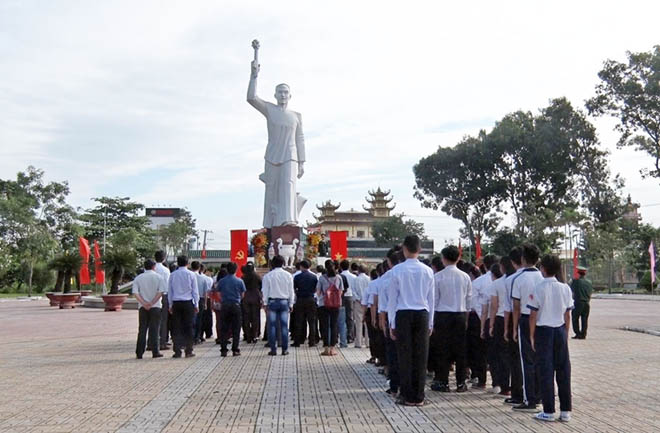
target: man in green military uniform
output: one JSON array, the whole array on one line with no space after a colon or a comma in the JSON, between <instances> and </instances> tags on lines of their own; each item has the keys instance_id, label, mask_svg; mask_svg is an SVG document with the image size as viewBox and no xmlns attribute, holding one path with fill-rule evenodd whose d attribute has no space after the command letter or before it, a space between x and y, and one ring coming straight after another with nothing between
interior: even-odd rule
<instances>
[{"instance_id":1,"label":"man in green military uniform","mask_svg":"<svg viewBox=\"0 0 660 433\"><path fill-rule=\"evenodd\" d=\"M574 303L575 307L572 313L573 328L575 333L574 339L585 339L587 334L588 318L590 310L589 302L593 291L592 283L586 278L587 268L578 265L577 270L579 275L579 279L573 279L570 286L573 294ZM582 326L580 328L580 321Z\"/></svg>"}]
</instances>

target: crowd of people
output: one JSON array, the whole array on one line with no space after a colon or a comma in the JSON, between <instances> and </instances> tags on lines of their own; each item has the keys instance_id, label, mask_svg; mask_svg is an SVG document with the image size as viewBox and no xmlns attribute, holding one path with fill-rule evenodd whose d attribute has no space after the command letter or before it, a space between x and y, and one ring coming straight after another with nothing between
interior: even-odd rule
<instances>
[{"instance_id":1,"label":"crowd of people","mask_svg":"<svg viewBox=\"0 0 660 433\"><path fill-rule=\"evenodd\" d=\"M236 263L223 264L214 277L201 263L179 256L175 266L166 267L162 250L144 264L145 272L134 279L133 290L140 305L136 356L141 359L146 349L159 358L162 351L172 349L174 358L194 356L194 345L213 337L213 315L215 319L216 342L220 347L221 356L227 356L231 344L232 356L240 356L241 328L244 344L256 344L262 336L270 356L289 355L289 337L293 347L323 345L322 356L338 355L337 347L368 347L370 356L366 362L374 365L384 377L387 392L402 406L424 406L427 377L432 376L430 389L435 392L450 392L450 371L455 372L456 392L463 393L470 387L499 396L516 411L535 411L537 420L555 421L555 380L558 388L561 422L571 419L570 363L567 340L571 322L571 310L578 304L582 327L573 338L586 338L586 324L591 286L585 278L574 279L572 289L563 282L561 261L554 255L541 256L537 247L528 243L515 248L505 257L487 255L476 264L463 261L457 246L447 246L432 260L418 258L421 245L418 236L407 236L403 243L390 249L383 261L370 271L363 265L347 261L328 260L313 269L306 259L297 264L295 273L283 269L284 259L276 255L271 261L271 270L260 278L251 262L241 268L242 278L236 277ZM261 309L265 309L266 323L262 334ZM580 268L582 278L587 269Z\"/></svg>"}]
</instances>

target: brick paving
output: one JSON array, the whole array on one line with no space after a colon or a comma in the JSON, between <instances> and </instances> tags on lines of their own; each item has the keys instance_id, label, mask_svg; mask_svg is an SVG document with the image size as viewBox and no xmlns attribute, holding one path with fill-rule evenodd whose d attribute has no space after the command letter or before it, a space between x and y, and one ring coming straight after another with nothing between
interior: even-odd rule
<instances>
[{"instance_id":1,"label":"brick paving","mask_svg":"<svg viewBox=\"0 0 660 433\"><path fill-rule=\"evenodd\" d=\"M660 303L621 299L594 299L588 340L570 342L572 361L574 410L572 423L540 424L528 414L514 413L497 398L482 391L444 394L427 391L429 404L422 408L399 407L384 391L384 380L374 367L365 363L368 349L344 348L338 357L319 357L319 349L290 348L291 356L268 357L262 343L241 346L243 356L222 358L217 345L208 342L196 348L197 357L188 359L152 358L134 359L137 311L108 312L92 309L59 310L48 306L47 301L0 302L0 432L382 432L389 431L412 432L604 432L609 431L656 432L660 430L660 414L657 403L660 398L660 340L657 336L620 329L657 329L660 324Z\"/></svg>"}]
</instances>

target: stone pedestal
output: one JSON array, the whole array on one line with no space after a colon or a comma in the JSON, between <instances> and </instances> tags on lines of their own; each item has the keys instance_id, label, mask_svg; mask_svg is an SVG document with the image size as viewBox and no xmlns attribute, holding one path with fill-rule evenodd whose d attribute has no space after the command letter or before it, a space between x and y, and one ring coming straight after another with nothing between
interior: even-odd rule
<instances>
[{"instance_id":1,"label":"stone pedestal","mask_svg":"<svg viewBox=\"0 0 660 433\"><path fill-rule=\"evenodd\" d=\"M271 242L274 246L275 254L279 254L277 240L279 238L281 238L283 242L283 245L291 245L294 239L298 239L300 243L302 240L302 228L297 226L279 226L268 229L268 235Z\"/></svg>"}]
</instances>

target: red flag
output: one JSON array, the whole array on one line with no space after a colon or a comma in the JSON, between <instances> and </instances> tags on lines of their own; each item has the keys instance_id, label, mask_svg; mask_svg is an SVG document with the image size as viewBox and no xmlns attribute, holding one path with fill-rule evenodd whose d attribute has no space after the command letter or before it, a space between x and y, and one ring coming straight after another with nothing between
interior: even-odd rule
<instances>
[{"instance_id":1,"label":"red flag","mask_svg":"<svg viewBox=\"0 0 660 433\"><path fill-rule=\"evenodd\" d=\"M207 255L207 253L205 247L204 247L201 253L201 259L206 259Z\"/></svg>"},{"instance_id":2,"label":"red flag","mask_svg":"<svg viewBox=\"0 0 660 433\"><path fill-rule=\"evenodd\" d=\"M580 275L579 275L577 267L578 267L578 248L575 248L573 252L573 278L575 279L579 279Z\"/></svg>"},{"instance_id":3,"label":"red flag","mask_svg":"<svg viewBox=\"0 0 660 433\"><path fill-rule=\"evenodd\" d=\"M94 244L95 280L95 284L105 284L105 272L103 268L99 246L97 241L95 239Z\"/></svg>"},{"instance_id":4,"label":"red flag","mask_svg":"<svg viewBox=\"0 0 660 433\"><path fill-rule=\"evenodd\" d=\"M232 262L236 263L238 267L236 274L239 279L242 275L241 267L247 263L248 253L248 230L231 230L231 253L230 257Z\"/></svg>"},{"instance_id":5,"label":"red flag","mask_svg":"<svg viewBox=\"0 0 660 433\"><path fill-rule=\"evenodd\" d=\"M477 236L476 239L476 248L475 254L476 252L476 257L475 261L480 259L482 255L481 243L480 242L480 237Z\"/></svg>"},{"instance_id":6,"label":"red flag","mask_svg":"<svg viewBox=\"0 0 660 433\"><path fill-rule=\"evenodd\" d=\"M340 261L348 257L347 246L347 239L348 231L329 231L330 238L331 254L332 259Z\"/></svg>"},{"instance_id":7,"label":"red flag","mask_svg":"<svg viewBox=\"0 0 660 433\"><path fill-rule=\"evenodd\" d=\"M87 285L91 283L90 279L89 268L89 257L91 252L88 240L82 237L79 237L79 252L82 259L82 265L80 271L80 285Z\"/></svg>"}]
</instances>

